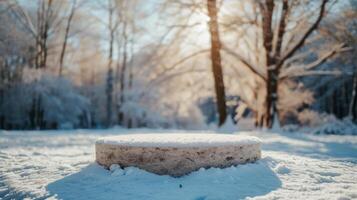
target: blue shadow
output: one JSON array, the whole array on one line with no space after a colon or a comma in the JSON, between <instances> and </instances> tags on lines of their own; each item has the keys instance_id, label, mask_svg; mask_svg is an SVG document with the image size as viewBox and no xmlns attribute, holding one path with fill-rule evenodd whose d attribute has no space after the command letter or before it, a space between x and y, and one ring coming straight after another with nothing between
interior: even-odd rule
<instances>
[{"instance_id":1,"label":"blue shadow","mask_svg":"<svg viewBox=\"0 0 357 200\"><path fill-rule=\"evenodd\" d=\"M264 195L281 187L281 182L274 172L270 168L266 160L262 159L256 163L243 165L222 169L212 168L201 171L194 172L189 175L179 178L175 178L168 176L160 176L135 168L130 167L125 169L116 175L94 163L87 166L77 173L68 176L49 184L46 188L50 194L55 196L60 199L74 199L78 200L85 199L107 200L108 199L128 200L133 199L158 199L186 200L223 199L227 200L234 199L243 199L247 197L252 197Z\"/></svg>"},{"instance_id":2,"label":"blue shadow","mask_svg":"<svg viewBox=\"0 0 357 200\"><path fill-rule=\"evenodd\" d=\"M354 163L357 163L357 145L352 142L341 142L330 140L322 140L318 138L324 136L308 135L304 134L290 133L281 134L279 133L275 133L282 137L293 141L285 142L284 139L282 140L271 141L263 143L262 148L264 150L277 151L281 152L285 152L297 155L305 156L313 158L324 159L331 159L337 161L346 161ZM304 144L299 146L299 143ZM309 146L303 146L307 144ZM343 135L339 137L344 137Z\"/></svg>"}]
</instances>

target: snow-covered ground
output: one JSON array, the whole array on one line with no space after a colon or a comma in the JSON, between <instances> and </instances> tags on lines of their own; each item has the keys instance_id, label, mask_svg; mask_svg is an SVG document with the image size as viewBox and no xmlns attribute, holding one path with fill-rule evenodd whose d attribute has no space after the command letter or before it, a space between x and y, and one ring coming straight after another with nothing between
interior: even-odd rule
<instances>
[{"instance_id":1,"label":"snow-covered ground","mask_svg":"<svg viewBox=\"0 0 357 200\"><path fill-rule=\"evenodd\" d=\"M109 171L94 163L94 143L98 137L127 133L124 129L106 130L47 131L0 131L0 199L91 199L175 199L182 200L189 199L196 200L223 199L227 200L236 199L357 199L357 136L316 135L292 133L246 132L238 133L244 135L258 136L263 142L263 157L259 162L222 169L203 169L180 178L174 178L167 176L158 176L139 169L130 167L123 170L115 166ZM162 132L171 132L162 130L158 131L150 130L131 130L130 133Z\"/></svg>"}]
</instances>

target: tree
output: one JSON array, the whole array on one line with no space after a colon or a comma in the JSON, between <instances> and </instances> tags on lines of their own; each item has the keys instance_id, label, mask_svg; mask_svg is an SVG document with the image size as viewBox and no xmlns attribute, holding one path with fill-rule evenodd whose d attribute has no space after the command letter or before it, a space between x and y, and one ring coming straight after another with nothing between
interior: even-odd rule
<instances>
[{"instance_id":1,"label":"tree","mask_svg":"<svg viewBox=\"0 0 357 200\"><path fill-rule=\"evenodd\" d=\"M118 16L122 25L118 38L121 42L122 43L117 43L123 45L118 47L122 50L122 51L118 53L122 53L121 58L122 58L121 63L119 59L118 62L117 75L118 73L117 80L116 80L119 84L118 96L117 107L118 122L120 125L124 125L124 113L122 109L122 105L125 104L126 99L125 96L126 83L127 78L126 73L127 75L128 53L128 48L129 38L128 33L129 25L134 25L132 24L128 24L130 23L128 13L129 5L128 7L129 2L127 1L121 1L121 2L117 4L117 9L119 13Z\"/></svg>"},{"instance_id":2,"label":"tree","mask_svg":"<svg viewBox=\"0 0 357 200\"><path fill-rule=\"evenodd\" d=\"M224 123L227 116L227 109L225 95L224 76L222 66L221 53L220 51L222 46L221 42L218 16L219 12L219 8L223 1L218 2L215 0L199 1L182 0L178 1L164 1L163 8L166 12L170 12L169 16L176 16L172 18L170 26L176 34L174 37L176 41L181 41L188 44L190 39L197 40L197 31L200 31L199 33L204 39L203 35L208 35L207 48L205 44L197 44L193 46L190 52L199 47L199 49L191 54L190 59L194 60L196 56L200 55L208 50L210 53L209 61L211 66L211 70L213 89L216 100L216 108L218 116L218 126L220 126ZM205 19L209 20L208 25ZM182 48L185 48L183 43ZM200 58L203 59L207 58Z\"/></svg>"},{"instance_id":3,"label":"tree","mask_svg":"<svg viewBox=\"0 0 357 200\"><path fill-rule=\"evenodd\" d=\"M227 111L225 99L225 90L223 76L220 51L221 45L219 34L219 31L217 17L217 9L216 0L207 0L207 5L208 15L210 19L209 25L209 29L211 38L211 52L212 70L214 81L216 97L218 114L219 114L219 120L218 124L219 126L223 125L226 119L227 115Z\"/></svg>"},{"instance_id":4,"label":"tree","mask_svg":"<svg viewBox=\"0 0 357 200\"><path fill-rule=\"evenodd\" d=\"M357 64L356 60L354 56L357 52L357 48L351 48L350 51L340 56L340 59L335 61L336 65L343 65L343 79L338 83L334 82L335 87L330 87L330 90L332 90L330 98L337 98L342 99L339 101L334 101L334 105L330 105L331 107L335 107L336 115L341 118L347 116L349 116L353 121L357 121L357 94L356 96L357 88ZM356 16L357 18L357 1L351 0L343 9L338 15L327 20L325 24L321 28L321 34L328 38L337 42L347 44L351 47L357 47L357 35L355 31L353 31L357 29ZM345 104L341 104L341 101L348 102Z\"/></svg>"},{"instance_id":5,"label":"tree","mask_svg":"<svg viewBox=\"0 0 357 200\"><path fill-rule=\"evenodd\" d=\"M273 32L272 23L274 8L274 0L266 0L265 3L261 3L259 4L262 15L263 46L264 46L266 53L267 81L266 87L267 93L266 101L265 122L265 127L272 127L274 117L277 112L278 90L278 85L280 72L282 67L286 60L294 55L304 44L306 40L318 26L323 17L325 10L326 4L328 0L322 0L319 13L317 19L313 23L306 31L297 43L288 50L285 55L281 55L281 49L284 36L286 29L286 19L288 16L289 8L289 4L288 0L283 0L282 5L280 19L279 24L277 30L276 42L273 50Z\"/></svg>"},{"instance_id":6,"label":"tree","mask_svg":"<svg viewBox=\"0 0 357 200\"><path fill-rule=\"evenodd\" d=\"M264 95L265 95L264 106L264 111L258 109L258 112L262 112L261 117L258 121L258 124L271 128L274 122L274 118L279 119L279 113L284 109L283 105L279 106L279 99L288 98L281 93L279 88L287 86L287 83L300 76L315 75L331 75L338 74L338 72L326 70L322 71L314 69L326 62L330 58L339 53L348 50L344 43L330 44L333 47L329 49L308 49L306 43L310 44L320 38L313 37L321 22L326 13L326 7L329 0L323 0L318 3L314 2L310 2L311 9L303 9L307 5L301 0L290 1L286 0L277 1L271 0L264 0L251 3L252 12L246 14L247 16L240 17L241 24L248 25L253 31L254 37L244 39L249 41L245 43L245 47L252 52L248 52L248 54L260 55L263 59L255 59L255 56L250 57L242 53L238 53L225 46L224 47L225 52L231 55L240 61L242 67L244 67L257 78L258 84L263 84L265 88ZM316 59L306 59L312 54L316 55ZM256 5L259 9L255 10ZM311 41L307 42L308 38ZM264 49L261 52L260 48Z\"/></svg>"},{"instance_id":7,"label":"tree","mask_svg":"<svg viewBox=\"0 0 357 200\"><path fill-rule=\"evenodd\" d=\"M16 17L29 34L34 38L35 42L34 53L34 64L36 69L45 68L47 67L48 56L49 44L49 39L55 28L56 22L58 15L59 9L55 9L61 6L58 3L56 8L55 3L51 0L39 0L37 5L36 16L35 20L30 13L21 5L16 2L16 6L13 6L11 10Z\"/></svg>"},{"instance_id":8,"label":"tree","mask_svg":"<svg viewBox=\"0 0 357 200\"><path fill-rule=\"evenodd\" d=\"M115 32L118 27L119 22L115 20L114 16L115 8L115 3L112 2L112 0L108 0L108 13L109 21L108 25L109 37L109 48L108 65L107 76L106 85L107 105L107 126L111 126L112 122L112 111L113 95L113 91L114 83L112 63L113 63L113 58L114 38Z\"/></svg>"},{"instance_id":9,"label":"tree","mask_svg":"<svg viewBox=\"0 0 357 200\"><path fill-rule=\"evenodd\" d=\"M77 0L73 0L72 5L67 21L64 38L60 55L59 68L59 76L62 76L63 64L64 59L67 46L67 43L71 26L72 20L74 16L76 9Z\"/></svg>"},{"instance_id":10,"label":"tree","mask_svg":"<svg viewBox=\"0 0 357 200\"><path fill-rule=\"evenodd\" d=\"M48 45L50 36L53 30L56 23L58 11L54 10L54 4L52 0L39 0L37 5L36 16L35 20L23 6L16 2L15 1L15 6L10 7L13 14L22 25L25 30L32 36L35 42L35 47L31 47L32 51L33 58L31 59L36 69L43 69L47 68L49 45ZM35 94L33 97L32 109L29 114L31 119L33 128L39 128L43 123L43 109L41 103L41 96Z\"/></svg>"}]
</instances>

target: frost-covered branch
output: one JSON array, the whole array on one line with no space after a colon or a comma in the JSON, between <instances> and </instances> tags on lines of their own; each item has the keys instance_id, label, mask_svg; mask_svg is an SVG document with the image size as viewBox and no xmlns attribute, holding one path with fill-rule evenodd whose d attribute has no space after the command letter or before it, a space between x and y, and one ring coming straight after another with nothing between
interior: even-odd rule
<instances>
[{"instance_id":1,"label":"frost-covered branch","mask_svg":"<svg viewBox=\"0 0 357 200\"><path fill-rule=\"evenodd\" d=\"M222 50L223 50L227 53L231 55L237 59L242 63L243 63L245 67L251 71L251 72L259 77L264 80L266 80L266 77L258 71L256 67L254 67L252 63L251 63L243 57L237 53L226 46L224 45L222 45Z\"/></svg>"},{"instance_id":2,"label":"frost-covered branch","mask_svg":"<svg viewBox=\"0 0 357 200\"><path fill-rule=\"evenodd\" d=\"M329 1L327 0L322 0L322 5L321 3L319 14L316 20L308 30L304 33L302 37L296 44L296 45L291 48L282 58L277 66L281 66L287 58L289 58L294 55L295 52L301 48L304 44L307 38L311 35L313 31L317 29L324 15L327 2Z\"/></svg>"},{"instance_id":3,"label":"frost-covered branch","mask_svg":"<svg viewBox=\"0 0 357 200\"><path fill-rule=\"evenodd\" d=\"M328 59L334 56L335 54L343 52L349 51L352 49L344 46L346 45L344 44L340 44L332 50L326 53L320 57L320 58L313 62L309 64L304 67L307 70L309 70L321 65L321 64L325 63Z\"/></svg>"},{"instance_id":4,"label":"frost-covered branch","mask_svg":"<svg viewBox=\"0 0 357 200\"><path fill-rule=\"evenodd\" d=\"M306 65L297 65L284 69L281 73L280 77L281 79L285 79L291 77L302 76L309 75L310 73L311 72L311 75L330 75L332 71L326 71L326 73L321 73L324 71L311 71L313 69L323 64L329 59L338 53L349 51L352 49L348 47L345 47L345 44L340 44L336 46L331 50L325 53L317 59L314 61ZM303 54L299 54L298 58L304 58L302 57L306 55L306 53L301 53ZM336 75L334 74L332 74L332 75Z\"/></svg>"},{"instance_id":5,"label":"frost-covered branch","mask_svg":"<svg viewBox=\"0 0 357 200\"><path fill-rule=\"evenodd\" d=\"M11 6L10 9L14 15L15 16L16 16L19 21L24 27L24 28L29 30L30 34L36 37L38 33L29 15L25 9L17 2L19 1L14 1L14 6Z\"/></svg>"},{"instance_id":6,"label":"frost-covered branch","mask_svg":"<svg viewBox=\"0 0 357 200\"><path fill-rule=\"evenodd\" d=\"M298 77L305 76L322 75L320 76L328 75L332 75L337 76L342 74L342 72L338 70L333 70L329 71L323 70L318 70L308 71L301 69L303 70L298 71L298 70L293 73L287 74L281 74L283 75L279 76L279 80L283 81L284 80L288 78L294 78Z\"/></svg>"}]
</instances>

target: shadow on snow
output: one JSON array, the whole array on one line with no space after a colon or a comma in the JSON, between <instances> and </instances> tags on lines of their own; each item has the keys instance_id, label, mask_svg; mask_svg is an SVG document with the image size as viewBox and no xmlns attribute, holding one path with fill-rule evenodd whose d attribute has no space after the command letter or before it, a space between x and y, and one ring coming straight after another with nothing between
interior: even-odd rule
<instances>
[{"instance_id":1,"label":"shadow on snow","mask_svg":"<svg viewBox=\"0 0 357 200\"><path fill-rule=\"evenodd\" d=\"M276 151L280 151L313 158L324 159L331 159L339 161L346 161L350 162L357 163L357 146L354 142L349 142L348 143L348 138L344 139L347 141L341 141L331 139L327 139L330 135L322 136L324 135L311 135L299 133L276 133L269 135L269 138L262 137L263 142L262 149L265 150ZM350 137L348 136L338 136L341 137ZM273 138L276 136L276 139Z\"/></svg>"},{"instance_id":2,"label":"shadow on snow","mask_svg":"<svg viewBox=\"0 0 357 200\"><path fill-rule=\"evenodd\" d=\"M189 175L179 178L175 178L168 176L160 176L132 167L126 168L118 173L115 170L113 173L94 163L89 165L78 172L49 184L47 188L51 195L55 195L60 199L148 199L190 199L194 200L215 199L242 199L246 197L251 197L264 195L281 187L281 182L274 172L268 166L267 160L263 159L256 163L237 166L223 169L211 168L194 172Z\"/></svg>"}]
</instances>

